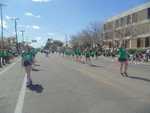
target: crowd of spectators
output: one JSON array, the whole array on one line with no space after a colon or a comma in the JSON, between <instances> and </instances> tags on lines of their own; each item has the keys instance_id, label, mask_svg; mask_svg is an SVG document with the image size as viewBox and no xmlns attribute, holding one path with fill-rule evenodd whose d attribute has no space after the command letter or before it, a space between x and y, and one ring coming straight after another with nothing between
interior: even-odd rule
<instances>
[{"instance_id":1,"label":"crowd of spectators","mask_svg":"<svg viewBox=\"0 0 150 113\"><path fill-rule=\"evenodd\" d=\"M131 63L145 62L149 62L150 60L150 49L146 49L142 51L135 51L134 53L130 53L130 51L128 50L127 49L129 61L133 62ZM116 57L118 54L118 49L112 49L114 50L110 49L107 49L103 51L103 55L106 57Z\"/></svg>"}]
</instances>

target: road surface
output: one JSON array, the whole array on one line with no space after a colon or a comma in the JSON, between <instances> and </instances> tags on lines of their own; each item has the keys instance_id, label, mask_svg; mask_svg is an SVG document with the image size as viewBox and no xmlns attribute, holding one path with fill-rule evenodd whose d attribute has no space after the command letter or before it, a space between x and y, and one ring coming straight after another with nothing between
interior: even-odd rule
<instances>
[{"instance_id":1,"label":"road surface","mask_svg":"<svg viewBox=\"0 0 150 113\"><path fill-rule=\"evenodd\" d=\"M30 89L24 87L24 80L25 73L23 69L20 65L19 59L13 64L7 67L5 71L1 71L0 76L0 113L150 113L150 73L150 67L147 65L129 65L129 78L124 78L120 76L118 69L119 64L116 62L112 62L101 57L98 61L93 61L94 66L88 66L90 65L76 63L70 59L61 57L58 55L52 55L47 58L43 55L38 55L37 60L37 66L34 66L34 70L32 73L33 82L34 86Z\"/></svg>"}]
</instances>

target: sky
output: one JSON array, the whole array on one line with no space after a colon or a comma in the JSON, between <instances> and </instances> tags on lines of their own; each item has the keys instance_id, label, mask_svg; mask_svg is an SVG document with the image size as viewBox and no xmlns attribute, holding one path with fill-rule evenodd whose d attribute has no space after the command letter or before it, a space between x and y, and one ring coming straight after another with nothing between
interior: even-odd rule
<instances>
[{"instance_id":1,"label":"sky","mask_svg":"<svg viewBox=\"0 0 150 113\"><path fill-rule=\"evenodd\" d=\"M87 27L90 23L95 22L103 22L107 19L120 13L144 3L150 1L148 0L0 0L0 3L3 3L7 5L3 8L4 22L4 26L5 30L4 32L4 36L9 36L14 35L14 21L11 19L15 17L19 18L17 26L18 26L18 33L19 41L22 41L21 30L25 30L24 37L25 37L25 41L37 40L37 43L34 43L33 46L38 47L43 46L49 37L58 40L65 41L65 35L69 36L73 34L75 34L79 32L83 29Z\"/></svg>"}]
</instances>

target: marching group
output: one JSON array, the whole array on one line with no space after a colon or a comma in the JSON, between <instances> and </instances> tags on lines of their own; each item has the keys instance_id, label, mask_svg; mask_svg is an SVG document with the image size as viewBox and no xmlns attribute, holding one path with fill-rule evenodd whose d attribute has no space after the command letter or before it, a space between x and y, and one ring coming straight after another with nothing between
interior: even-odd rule
<instances>
[{"instance_id":1,"label":"marching group","mask_svg":"<svg viewBox=\"0 0 150 113\"><path fill-rule=\"evenodd\" d=\"M84 64L86 63L92 65L91 59L94 58L96 58L97 59L99 55L102 55L99 52L99 50L86 48L86 49L83 50L79 48L74 49L76 50L69 52L70 51L66 51L64 52L66 56L71 56L72 59L77 62L84 63ZM128 69L128 65L129 57L128 51L125 49L125 45L123 43L122 45L121 43L120 48L117 49L117 52L116 50L114 55L113 53L113 57L116 56L118 56L118 62L120 62L120 74L124 77L128 77L128 72L127 74ZM103 55L105 55L104 53Z\"/></svg>"},{"instance_id":2,"label":"marching group","mask_svg":"<svg viewBox=\"0 0 150 113\"><path fill-rule=\"evenodd\" d=\"M64 55L69 56L71 56L74 61L85 64L85 63L92 64L91 60L92 58L96 58L97 60L98 56L98 51L94 49L91 49L87 48L83 50L79 48L74 49L76 50L70 51L66 51L65 50Z\"/></svg>"},{"instance_id":3,"label":"marching group","mask_svg":"<svg viewBox=\"0 0 150 113\"><path fill-rule=\"evenodd\" d=\"M58 53L60 54L64 54L62 55L68 58L71 58L73 61L84 64L89 64L91 66L95 66L92 63L92 59L99 59L97 58L101 55L108 57L107 56L117 57L117 60L120 64L120 74L124 77L128 77L128 65L131 61L132 63L134 62L138 62L142 61L144 62L148 62L150 58L150 50L148 49L143 52L136 52L135 54L131 54L128 52L130 51L125 48L125 44L120 44L120 47L112 51L104 51L102 48L101 50L96 48L88 48L88 47L84 49L80 48L76 47L78 48L70 49L65 49L65 51L61 52ZM49 50L44 50L44 52L46 56L47 58L50 52ZM51 52L54 53L56 52Z\"/></svg>"}]
</instances>

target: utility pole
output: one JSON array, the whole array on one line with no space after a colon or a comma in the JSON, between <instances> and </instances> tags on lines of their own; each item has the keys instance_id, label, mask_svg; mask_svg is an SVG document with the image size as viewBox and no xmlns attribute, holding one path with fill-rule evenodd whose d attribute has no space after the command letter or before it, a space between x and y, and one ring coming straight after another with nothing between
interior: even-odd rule
<instances>
[{"instance_id":1,"label":"utility pole","mask_svg":"<svg viewBox=\"0 0 150 113\"><path fill-rule=\"evenodd\" d=\"M19 52L19 50L18 39L17 26L17 20L19 20L19 18L12 18L12 20L14 20L15 27L15 31L16 41L16 47L18 54Z\"/></svg>"},{"instance_id":2,"label":"utility pole","mask_svg":"<svg viewBox=\"0 0 150 113\"><path fill-rule=\"evenodd\" d=\"M26 31L22 30L20 31L22 34L22 42L24 43L25 42L24 37L24 32Z\"/></svg>"},{"instance_id":3,"label":"utility pole","mask_svg":"<svg viewBox=\"0 0 150 113\"><path fill-rule=\"evenodd\" d=\"M3 29L4 28L3 25L3 6L6 6L4 4L0 3L0 11L1 15L0 13L1 17L1 44L2 50L4 47L4 42Z\"/></svg>"},{"instance_id":4,"label":"utility pole","mask_svg":"<svg viewBox=\"0 0 150 113\"><path fill-rule=\"evenodd\" d=\"M68 47L68 37L66 33L65 35L65 39L66 47Z\"/></svg>"}]
</instances>

